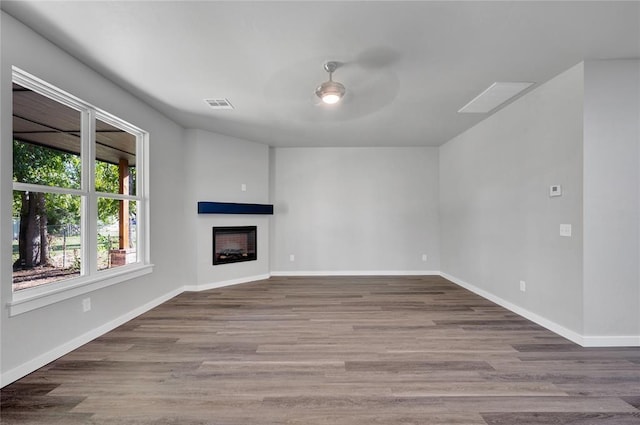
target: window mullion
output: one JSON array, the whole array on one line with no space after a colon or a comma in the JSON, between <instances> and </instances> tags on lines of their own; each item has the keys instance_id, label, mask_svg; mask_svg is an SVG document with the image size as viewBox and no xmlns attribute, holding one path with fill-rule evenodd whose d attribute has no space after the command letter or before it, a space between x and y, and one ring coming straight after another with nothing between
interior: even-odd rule
<instances>
[{"instance_id":1,"label":"window mullion","mask_svg":"<svg viewBox=\"0 0 640 425\"><path fill-rule=\"evenodd\" d=\"M83 240L85 248L83 254L83 264L86 266L82 273L91 275L96 273L97 269L97 198L95 194L95 142L95 113L91 110L89 110L83 114L82 131L81 135L82 141L83 186L85 194L83 206Z\"/></svg>"},{"instance_id":2,"label":"window mullion","mask_svg":"<svg viewBox=\"0 0 640 425\"><path fill-rule=\"evenodd\" d=\"M140 199L139 206L140 216L144 225L139 226L139 248L141 252L140 258L145 264L150 263L150 238L149 225L150 221L149 214L149 189L148 148L148 133L138 133L137 142L137 150L139 153L138 162L138 169L143 171L139 173L139 177L136 194Z\"/></svg>"},{"instance_id":3,"label":"window mullion","mask_svg":"<svg viewBox=\"0 0 640 425\"><path fill-rule=\"evenodd\" d=\"M106 192L95 192L96 197L100 197L112 199L123 200L140 201L142 198L134 195L130 195L118 194Z\"/></svg>"},{"instance_id":4,"label":"window mullion","mask_svg":"<svg viewBox=\"0 0 640 425\"><path fill-rule=\"evenodd\" d=\"M83 190L72 189L68 188L53 186L48 186L36 184L16 182L13 182L13 190L22 191L27 191L47 193L61 194L65 194L81 196L85 194Z\"/></svg>"}]
</instances>

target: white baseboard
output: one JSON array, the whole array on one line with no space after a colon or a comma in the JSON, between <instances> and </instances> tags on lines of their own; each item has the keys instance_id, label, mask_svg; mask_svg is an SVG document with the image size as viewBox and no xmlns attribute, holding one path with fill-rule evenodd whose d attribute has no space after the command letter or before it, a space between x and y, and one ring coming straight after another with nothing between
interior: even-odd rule
<instances>
[{"instance_id":1,"label":"white baseboard","mask_svg":"<svg viewBox=\"0 0 640 425\"><path fill-rule=\"evenodd\" d=\"M260 280L268 279L271 275L265 274L256 276L200 285L188 285L176 289L141 306L109 322L75 338L59 346L0 375L0 388L5 386L25 376L93 340L161 304L186 291L199 291Z\"/></svg>"},{"instance_id":2,"label":"white baseboard","mask_svg":"<svg viewBox=\"0 0 640 425\"><path fill-rule=\"evenodd\" d=\"M587 347L640 347L640 335L630 335L626 336L583 336L583 342L582 346Z\"/></svg>"},{"instance_id":3,"label":"white baseboard","mask_svg":"<svg viewBox=\"0 0 640 425\"><path fill-rule=\"evenodd\" d=\"M636 336L585 336L564 327L552 321L503 299L471 284L441 271L440 275L446 279L454 283L523 317L575 343L584 347L627 347L640 346L640 335Z\"/></svg>"},{"instance_id":4,"label":"white baseboard","mask_svg":"<svg viewBox=\"0 0 640 425\"><path fill-rule=\"evenodd\" d=\"M439 271L294 271L275 271L270 274L259 275L236 279L199 285L185 285L151 301L117 318L12 369L0 375L0 388L17 380L89 342L178 295L185 291L200 291L267 279L271 276L420 276L439 275L448 280L527 319L584 347L613 347L624 346L631 347L640 346L640 335L612 336L583 336L558 324L455 277Z\"/></svg>"},{"instance_id":5,"label":"white baseboard","mask_svg":"<svg viewBox=\"0 0 640 425\"><path fill-rule=\"evenodd\" d=\"M75 338L43 354L20 365L4 373L0 377L0 387L3 387L25 376L87 343L161 304L182 293L182 288L178 288L151 301L109 322Z\"/></svg>"},{"instance_id":6,"label":"white baseboard","mask_svg":"<svg viewBox=\"0 0 640 425\"><path fill-rule=\"evenodd\" d=\"M390 271L382 271L378 270L374 271L346 271L272 271L270 276L283 276L281 277L292 276L308 277L311 276L415 276L436 275L440 275L440 271L426 271L422 270L412 271L400 271L396 270Z\"/></svg>"},{"instance_id":7,"label":"white baseboard","mask_svg":"<svg viewBox=\"0 0 640 425\"><path fill-rule=\"evenodd\" d=\"M218 282L214 282L196 285L185 285L183 288L184 291L197 292L223 287L252 282L261 280L265 280L269 278L271 274L264 274L262 275L258 275L229 280Z\"/></svg>"},{"instance_id":8,"label":"white baseboard","mask_svg":"<svg viewBox=\"0 0 640 425\"><path fill-rule=\"evenodd\" d=\"M583 345L583 336L556 323L503 299L460 279L445 273L441 273L442 277L466 289L515 313L555 333L568 339L576 344Z\"/></svg>"}]
</instances>

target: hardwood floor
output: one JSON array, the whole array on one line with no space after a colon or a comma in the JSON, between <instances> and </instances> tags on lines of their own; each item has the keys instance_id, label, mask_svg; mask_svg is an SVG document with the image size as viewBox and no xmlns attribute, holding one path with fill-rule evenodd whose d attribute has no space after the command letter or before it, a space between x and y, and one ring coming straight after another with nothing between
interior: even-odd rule
<instances>
[{"instance_id":1,"label":"hardwood floor","mask_svg":"<svg viewBox=\"0 0 640 425\"><path fill-rule=\"evenodd\" d=\"M305 278L278 278L198 293L185 293L156 308L1 390L1 424L77 424L346 425L445 424L449 425L602 424L615 425L640 424L640 348L584 349L439 277L359 277Z\"/></svg>"}]
</instances>

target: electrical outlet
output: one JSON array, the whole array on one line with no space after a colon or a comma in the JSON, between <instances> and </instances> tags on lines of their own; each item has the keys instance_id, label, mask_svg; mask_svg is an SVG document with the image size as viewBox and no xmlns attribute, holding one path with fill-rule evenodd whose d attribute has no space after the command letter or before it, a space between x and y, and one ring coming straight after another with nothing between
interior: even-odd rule
<instances>
[{"instance_id":1,"label":"electrical outlet","mask_svg":"<svg viewBox=\"0 0 640 425\"><path fill-rule=\"evenodd\" d=\"M525 292L526 292L526 282L521 280L519 283L520 291Z\"/></svg>"},{"instance_id":2,"label":"electrical outlet","mask_svg":"<svg viewBox=\"0 0 640 425\"><path fill-rule=\"evenodd\" d=\"M560 224L560 236L571 237L572 235L572 228L571 224Z\"/></svg>"},{"instance_id":3,"label":"electrical outlet","mask_svg":"<svg viewBox=\"0 0 640 425\"><path fill-rule=\"evenodd\" d=\"M427 261L427 254L423 254L422 257L422 261L425 262Z\"/></svg>"},{"instance_id":4,"label":"electrical outlet","mask_svg":"<svg viewBox=\"0 0 640 425\"><path fill-rule=\"evenodd\" d=\"M246 190L247 192L247 185L243 183L241 185L241 191L245 192Z\"/></svg>"},{"instance_id":5,"label":"electrical outlet","mask_svg":"<svg viewBox=\"0 0 640 425\"><path fill-rule=\"evenodd\" d=\"M91 310L91 300L90 298L86 298L82 300L82 304L83 312L87 312Z\"/></svg>"},{"instance_id":6,"label":"electrical outlet","mask_svg":"<svg viewBox=\"0 0 640 425\"><path fill-rule=\"evenodd\" d=\"M290 254L289 256L289 260L290 262L294 262L295 260L295 256L294 254Z\"/></svg>"}]
</instances>

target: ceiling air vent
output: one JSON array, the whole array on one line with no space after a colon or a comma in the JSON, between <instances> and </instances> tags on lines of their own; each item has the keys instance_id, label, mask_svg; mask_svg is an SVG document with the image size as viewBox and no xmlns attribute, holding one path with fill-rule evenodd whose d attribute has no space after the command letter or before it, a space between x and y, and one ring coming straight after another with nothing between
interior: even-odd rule
<instances>
[{"instance_id":1,"label":"ceiling air vent","mask_svg":"<svg viewBox=\"0 0 640 425\"><path fill-rule=\"evenodd\" d=\"M234 108L228 99L224 98L220 99L205 99L205 102L212 108L217 110L221 110L223 109L227 110L234 109Z\"/></svg>"}]
</instances>

